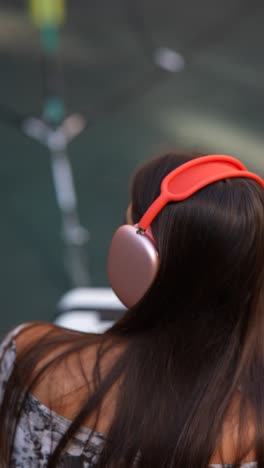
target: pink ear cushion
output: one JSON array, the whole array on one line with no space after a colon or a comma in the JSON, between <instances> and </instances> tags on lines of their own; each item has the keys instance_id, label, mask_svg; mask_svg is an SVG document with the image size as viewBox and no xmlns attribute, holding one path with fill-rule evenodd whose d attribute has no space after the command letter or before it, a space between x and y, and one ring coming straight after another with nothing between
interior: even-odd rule
<instances>
[{"instance_id":1,"label":"pink ear cushion","mask_svg":"<svg viewBox=\"0 0 264 468\"><path fill-rule=\"evenodd\" d=\"M124 225L119 228L114 235L110 247L108 262L108 274L110 285L115 293L124 305L130 308L138 302L148 290L155 278L159 267L159 259L157 251L153 243L149 237L153 238L151 233L147 235L137 234L137 227L129 225Z\"/></svg>"}]
</instances>

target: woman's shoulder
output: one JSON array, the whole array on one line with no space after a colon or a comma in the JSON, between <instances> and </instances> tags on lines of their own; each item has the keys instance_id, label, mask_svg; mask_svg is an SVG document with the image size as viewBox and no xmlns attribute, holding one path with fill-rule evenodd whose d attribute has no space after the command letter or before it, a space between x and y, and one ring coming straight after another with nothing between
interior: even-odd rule
<instances>
[{"instance_id":1,"label":"woman's shoulder","mask_svg":"<svg viewBox=\"0 0 264 468\"><path fill-rule=\"evenodd\" d=\"M9 361L9 372L2 373L7 381L16 360L18 369L28 369L28 363L32 370L32 378L41 372L41 378L37 379L31 394L39 403L51 409L59 415L69 420L73 420L84 402L88 400L95 390L94 370L96 365L102 379L106 376L109 370L122 351L123 347L117 344L108 347L108 336L104 340L102 335L77 332L65 329L52 324L40 322L25 324L12 331L10 335L12 343L12 363ZM115 393L119 388L116 384L106 395L103 402L103 414L95 430L100 433L106 433L113 416L114 409ZM94 425L94 414L83 423L88 428ZM97 365L98 353L102 357ZM103 348L99 347L103 342Z\"/></svg>"},{"instance_id":2,"label":"woman's shoulder","mask_svg":"<svg viewBox=\"0 0 264 468\"><path fill-rule=\"evenodd\" d=\"M7 362L13 361L15 359L16 355L16 338L25 330L31 326L31 324L29 323L25 323L19 325L14 328L13 328L5 335L4 335L0 341L0 361L2 362L2 366L3 368L3 361L6 367ZM1 367L1 373L3 370Z\"/></svg>"},{"instance_id":3,"label":"woman's shoulder","mask_svg":"<svg viewBox=\"0 0 264 468\"><path fill-rule=\"evenodd\" d=\"M59 328L52 324L41 322L29 322L18 325L5 334L0 341L0 380L1 392L11 374L18 356L28 349L28 350L52 331L56 329L58 333L62 333Z\"/></svg>"},{"instance_id":4,"label":"woman's shoulder","mask_svg":"<svg viewBox=\"0 0 264 468\"><path fill-rule=\"evenodd\" d=\"M43 335L51 330L59 327L49 323L41 322L27 322L19 325L13 328L3 336L0 340L0 346L1 352L13 343L16 343L18 347L22 349L29 344L34 340L39 337L39 338Z\"/></svg>"},{"instance_id":5,"label":"woman's shoulder","mask_svg":"<svg viewBox=\"0 0 264 468\"><path fill-rule=\"evenodd\" d=\"M65 391L65 368L56 368L56 380L52 372L47 374L46 378L40 380L40 384L36 386L33 393L29 393L24 401L18 428L19 437L15 441L15 459L27 467L33 456L39 457L40 451L43 461L49 456L51 444L63 436L70 426L72 419L64 417L65 415L53 410L57 408L49 405L52 395L56 401L56 391L51 395L50 390L57 389ZM11 330L0 342L0 406L5 394L5 389L13 370L19 370L20 365L25 366L25 362L29 362L32 356L37 357L37 344L40 344L43 349L51 343L55 343L59 337L59 344L67 341L67 337L73 336L67 330L48 323L25 323ZM92 462L100 451L104 440L103 434L93 433L91 438L91 429L81 426L68 449L63 454L61 466L72 466L80 460L78 454L82 454L82 459L87 460L87 464L77 466L93 466ZM31 427L34 427L34 445L32 441ZM86 448L85 442L89 439L89 444ZM50 352L49 360L52 359L52 352ZM36 445L39 452L35 453ZM74 378L72 383L76 383Z\"/></svg>"},{"instance_id":6,"label":"woman's shoulder","mask_svg":"<svg viewBox=\"0 0 264 468\"><path fill-rule=\"evenodd\" d=\"M0 348L2 352L10 345L21 332L32 325L31 323L23 323L13 328L8 332L4 335L2 337L0 341Z\"/></svg>"},{"instance_id":7,"label":"woman's shoulder","mask_svg":"<svg viewBox=\"0 0 264 468\"><path fill-rule=\"evenodd\" d=\"M11 330L11 336L12 334L16 344L16 349L18 354L38 342L47 335L54 330L60 331L64 330L59 327L51 323L43 322L29 322L21 325L16 328L13 332Z\"/></svg>"}]
</instances>

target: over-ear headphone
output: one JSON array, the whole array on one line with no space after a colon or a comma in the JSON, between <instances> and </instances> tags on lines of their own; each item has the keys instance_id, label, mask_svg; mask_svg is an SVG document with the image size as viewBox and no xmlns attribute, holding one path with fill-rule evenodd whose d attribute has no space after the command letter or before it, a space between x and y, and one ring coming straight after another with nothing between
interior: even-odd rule
<instances>
[{"instance_id":1,"label":"over-ear headphone","mask_svg":"<svg viewBox=\"0 0 264 468\"><path fill-rule=\"evenodd\" d=\"M108 275L111 287L123 304L129 308L136 304L145 294L155 279L159 268L159 257L151 231L150 226L154 219L167 203L185 200L204 187L222 179L240 177L253 179L264 188L264 182L261 177L248 171L242 163L233 157L222 155L207 155L188 161L169 173L163 180L161 184L161 193L148 209L136 226L124 225L119 228L114 235L111 242L108 260Z\"/></svg>"}]
</instances>

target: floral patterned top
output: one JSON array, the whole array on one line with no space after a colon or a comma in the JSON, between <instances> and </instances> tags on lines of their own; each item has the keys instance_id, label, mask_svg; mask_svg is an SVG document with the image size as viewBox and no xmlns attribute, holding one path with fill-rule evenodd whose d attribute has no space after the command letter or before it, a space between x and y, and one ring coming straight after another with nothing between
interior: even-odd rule
<instances>
[{"instance_id":1,"label":"floral patterned top","mask_svg":"<svg viewBox=\"0 0 264 468\"><path fill-rule=\"evenodd\" d=\"M61 416L48 408L31 395L29 395L24 406L16 431L12 464L9 468L44 468L47 466L48 458L71 423L71 421ZM88 439L92 431L85 427L81 427L65 449L61 458L58 468L95 468L98 456L102 450L105 438L105 435L97 432L94 433L87 444ZM2 401L6 383L13 369L16 359L16 352L15 337L24 325L21 325L7 335L0 345L0 405ZM214 464L208 468L233 468L231 464L220 465ZM256 468L257 464L254 462L243 464L243 468Z\"/></svg>"}]
</instances>

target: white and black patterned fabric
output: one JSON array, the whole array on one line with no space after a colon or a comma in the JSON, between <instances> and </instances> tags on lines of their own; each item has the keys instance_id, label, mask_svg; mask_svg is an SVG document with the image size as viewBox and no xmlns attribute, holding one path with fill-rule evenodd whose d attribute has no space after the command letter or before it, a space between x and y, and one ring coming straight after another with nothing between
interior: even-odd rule
<instances>
[{"instance_id":1,"label":"white and black patterned fabric","mask_svg":"<svg viewBox=\"0 0 264 468\"><path fill-rule=\"evenodd\" d=\"M11 468L44 468L47 466L48 458L69 426L71 421L52 411L33 397L29 395L24 406L21 418L18 425L15 438L14 451ZM95 468L98 456L102 450L105 438L104 434L98 433L94 433L87 444L91 432L87 427L82 427L75 435L66 448L59 464L57 468ZM0 345L0 357L1 361L0 374L0 405L2 400L7 381L13 369L16 359L16 354L15 337L22 327L18 327L5 338ZM210 465L210 468L234 468L231 464L219 465ZM257 468L257 463L244 463L243 468Z\"/></svg>"}]
</instances>

